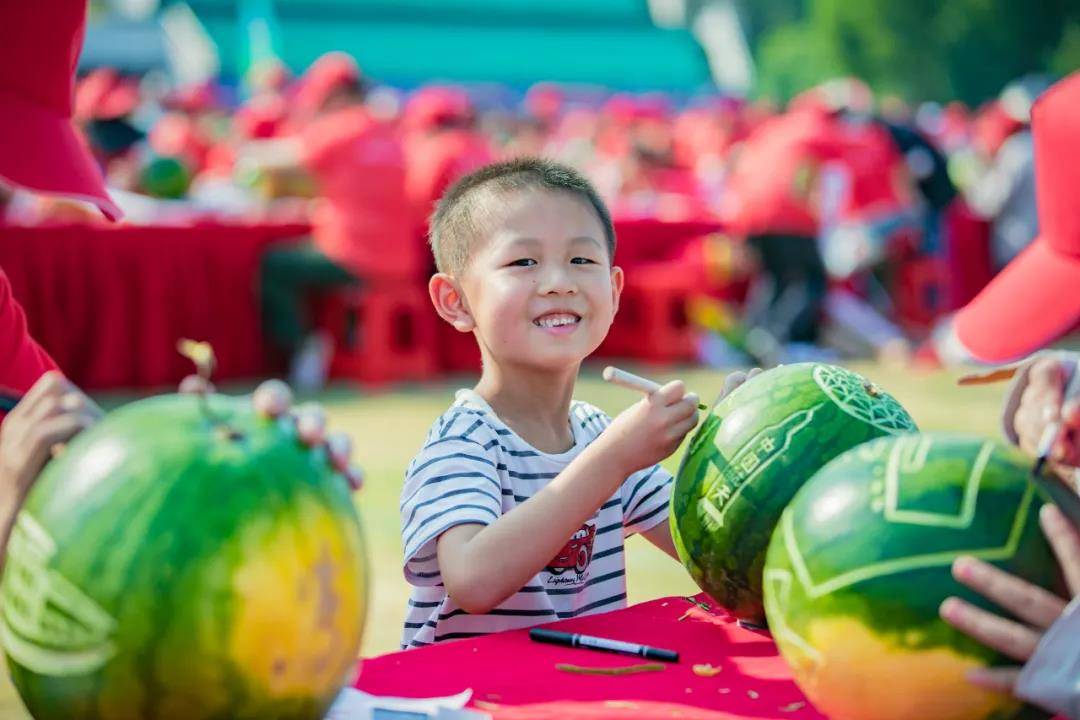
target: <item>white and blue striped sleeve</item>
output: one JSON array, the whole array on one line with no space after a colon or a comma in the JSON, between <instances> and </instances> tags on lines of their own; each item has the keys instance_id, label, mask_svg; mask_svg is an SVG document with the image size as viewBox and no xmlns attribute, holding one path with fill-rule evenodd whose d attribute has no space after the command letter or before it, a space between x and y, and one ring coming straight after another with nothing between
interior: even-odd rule
<instances>
[{"instance_id":1,"label":"white and blue striped sleeve","mask_svg":"<svg viewBox=\"0 0 1080 720\"><path fill-rule=\"evenodd\" d=\"M647 531L668 519L668 509L673 479L670 473L658 464L637 472L627 478L621 486L620 493L622 502L624 537Z\"/></svg>"},{"instance_id":2,"label":"white and blue striped sleeve","mask_svg":"<svg viewBox=\"0 0 1080 720\"><path fill-rule=\"evenodd\" d=\"M496 470L496 459L482 444L470 438L453 436L430 439L414 460L406 474L400 505L405 577L411 585L430 586L442 583L436 553L436 541L440 535L455 526L465 524L489 525L500 516L502 508L502 493Z\"/></svg>"}]
</instances>

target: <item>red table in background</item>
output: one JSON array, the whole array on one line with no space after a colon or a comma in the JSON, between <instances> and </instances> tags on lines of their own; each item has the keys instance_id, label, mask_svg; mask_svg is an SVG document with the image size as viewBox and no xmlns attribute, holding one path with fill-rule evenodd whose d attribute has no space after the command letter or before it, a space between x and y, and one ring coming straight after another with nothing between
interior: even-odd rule
<instances>
[{"instance_id":1,"label":"red table in background","mask_svg":"<svg viewBox=\"0 0 1080 720\"><path fill-rule=\"evenodd\" d=\"M671 222L645 218L637 219L615 219L617 241L616 263L624 268L632 268L642 264L649 264L677 259L682 252L686 243L699 237L722 230L722 224L717 221L689 221Z\"/></svg>"},{"instance_id":2,"label":"red table in background","mask_svg":"<svg viewBox=\"0 0 1080 720\"><path fill-rule=\"evenodd\" d=\"M270 371L262 335L257 292L259 256L269 243L308 234L307 225L242 225L200 224L184 227L114 226L67 226L0 229L0 265L10 278L15 298L24 306L32 333L73 381L88 389L172 386L192 369L189 362L176 353L176 340L185 337L212 342L219 362L215 377L220 380L257 377ZM617 222L619 263L629 267L675 261L687 242L719 227L713 222L670 223L646 219ZM460 366L446 362L441 369L474 370L472 338L442 337L435 345L461 341L467 348L451 356L467 355L469 361ZM431 322L443 324L425 303ZM432 347L431 356L439 356L439 347Z\"/></svg>"},{"instance_id":3,"label":"red table in background","mask_svg":"<svg viewBox=\"0 0 1080 720\"><path fill-rule=\"evenodd\" d=\"M187 227L69 226L0 229L0 264L11 280L14 296L24 307L32 333L71 379L87 389L168 386L191 371L191 363L176 353L176 340L185 337L212 342L218 360L217 379L252 377L265 373L265 353L260 326L256 281L260 254L269 243L309 232L306 225L247 226L208 224Z\"/></svg>"},{"instance_id":4,"label":"red table in background","mask_svg":"<svg viewBox=\"0 0 1080 720\"><path fill-rule=\"evenodd\" d=\"M677 650L681 660L662 671L620 676L579 675L556 670L556 663L601 667L644 663L640 658L534 643L525 630L500 633L471 640L460 640L363 660L355 687L365 692L381 696L426 697L453 695L472 688L473 694L469 706L489 713L497 720L561 720L565 718L723 720L739 718L812 720L822 718L792 681L790 673L768 633L745 630L721 611L706 611L682 597L669 597L636 605L623 610L562 621L549 627ZM693 665L707 663L723 669L712 678L694 674ZM709 602L701 594L695 600Z\"/></svg>"}]
</instances>

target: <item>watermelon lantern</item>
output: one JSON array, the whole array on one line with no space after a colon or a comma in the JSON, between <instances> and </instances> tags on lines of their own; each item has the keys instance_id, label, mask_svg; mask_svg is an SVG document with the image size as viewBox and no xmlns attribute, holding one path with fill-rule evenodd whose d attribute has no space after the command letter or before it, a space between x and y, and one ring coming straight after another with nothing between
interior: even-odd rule
<instances>
[{"instance_id":1,"label":"watermelon lantern","mask_svg":"<svg viewBox=\"0 0 1080 720\"><path fill-rule=\"evenodd\" d=\"M781 513L803 483L829 460L860 443L889 434L913 431L916 427L908 414L893 398L862 377L845 369L825 364L807 363L778 367L752 378L717 405L696 433L678 471L672 495L671 530L679 556L699 586L738 617L758 624L764 621L761 593L762 568L769 539Z\"/></svg>"},{"instance_id":2,"label":"watermelon lantern","mask_svg":"<svg viewBox=\"0 0 1080 720\"><path fill-rule=\"evenodd\" d=\"M938 619L939 605L952 594L989 609L992 605L951 578L951 564L960 554L972 554L1042 586L1051 587L1057 568L1037 522L1042 496L1026 478L1031 463L1014 451L989 440L958 435L928 434L881 439L848 451L824 467L800 491L784 513L770 544L765 567L765 604L772 634L802 689L821 711L835 720L920 718L926 720L970 720L1011 717L1021 707L1009 696L976 688L965 681L966 670L979 666L1010 662Z\"/></svg>"},{"instance_id":3,"label":"watermelon lantern","mask_svg":"<svg viewBox=\"0 0 1080 720\"><path fill-rule=\"evenodd\" d=\"M298 442L293 424L256 415L249 401L221 396L172 396L150 398L121 408L75 439L61 456L47 466L17 518L9 546L0 593L0 632L12 679L30 712L37 720L95 718L321 718L356 664L365 613L366 585L361 530L346 479L332 469L323 450L313 450Z\"/></svg>"}]
</instances>

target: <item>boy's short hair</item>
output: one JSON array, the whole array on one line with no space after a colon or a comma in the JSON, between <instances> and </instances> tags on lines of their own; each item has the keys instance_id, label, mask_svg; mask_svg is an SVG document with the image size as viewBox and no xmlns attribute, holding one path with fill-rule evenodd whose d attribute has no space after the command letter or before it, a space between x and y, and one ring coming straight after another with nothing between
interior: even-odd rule
<instances>
[{"instance_id":1,"label":"boy's short hair","mask_svg":"<svg viewBox=\"0 0 1080 720\"><path fill-rule=\"evenodd\" d=\"M587 201L597 213L602 225L610 258L613 262L616 244L614 227L609 211L593 186L581 173L565 165L539 158L524 157L488 165L458 180L441 197L430 220L429 240L439 271L453 275L460 274L468 264L474 239L481 230L479 217L494 197L524 190L544 190L571 193Z\"/></svg>"}]
</instances>

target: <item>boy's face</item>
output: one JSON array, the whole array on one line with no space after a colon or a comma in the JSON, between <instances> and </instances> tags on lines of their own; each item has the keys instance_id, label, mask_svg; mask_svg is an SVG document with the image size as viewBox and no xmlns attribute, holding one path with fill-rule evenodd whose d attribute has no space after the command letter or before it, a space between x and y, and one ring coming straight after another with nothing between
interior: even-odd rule
<instances>
[{"instance_id":1,"label":"boy's face","mask_svg":"<svg viewBox=\"0 0 1080 720\"><path fill-rule=\"evenodd\" d=\"M595 350L606 336L616 310L622 285L622 271L612 265L600 219L588 201L567 192L527 190L498 199L483 223L484 237L479 239L460 283L475 326L476 337L494 362L557 370L576 365Z\"/></svg>"}]
</instances>

